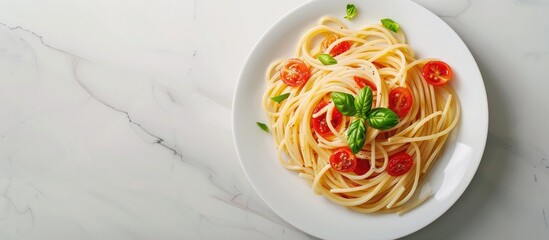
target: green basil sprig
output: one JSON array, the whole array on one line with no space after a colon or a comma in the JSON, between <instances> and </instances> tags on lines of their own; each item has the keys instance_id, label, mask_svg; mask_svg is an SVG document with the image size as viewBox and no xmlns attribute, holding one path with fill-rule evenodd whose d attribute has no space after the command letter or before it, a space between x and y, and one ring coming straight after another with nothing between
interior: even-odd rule
<instances>
[{"instance_id":1,"label":"green basil sprig","mask_svg":"<svg viewBox=\"0 0 549 240\"><path fill-rule=\"evenodd\" d=\"M373 94L370 87L366 86L358 92L356 98L350 94L339 92L333 92L330 94L335 106L343 115L357 117L350 123L347 134L347 143L351 150L354 154L358 153L362 148L364 146L367 129L367 125L380 130L386 130L396 126L399 122L398 115L388 108L377 108L371 109L373 100Z\"/></svg>"},{"instance_id":2,"label":"green basil sprig","mask_svg":"<svg viewBox=\"0 0 549 240\"><path fill-rule=\"evenodd\" d=\"M331 92L331 97L338 111L344 115L349 116L353 116L356 114L356 110L354 106L355 104L355 98L350 94L339 92Z\"/></svg>"},{"instance_id":3,"label":"green basil sprig","mask_svg":"<svg viewBox=\"0 0 549 240\"><path fill-rule=\"evenodd\" d=\"M371 108L373 99L373 95L372 91L370 87L366 87L359 91L353 106L356 108L357 117L358 116L362 118L367 118L367 115Z\"/></svg>"},{"instance_id":4,"label":"green basil sprig","mask_svg":"<svg viewBox=\"0 0 549 240\"><path fill-rule=\"evenodd\" d=\"M325 54L319 54L318 58L323 65L330 65L337 64L337 60L333 58L333 57L328 54L323 53Z\"/></svg>"},{"instance_id":5,"label":"green basil sprig","mask_svg":"<svg viewBox=\"0 0 549 240\"><path fill-rule=\"evenodd\" d=\"M363 147L365 142L366 128L366 124L363 118L360 118L356 119L349 125L347 137L348 144L350 148L354 154L358 153L362 147Z\"/></svg>"},{"instance_id":6,"label":"green basil sprig","mask_svg":"<svg viewBox=\"0 0 549 240\"><path fill-rule=\"evenodd\" d=\"M257 126L262 130L268 133L269 133L269 129L265 123L260 122L256 122Z\"/></svg>"},{"instance_id":7,"label":"green basil sprig","mask_svg":"<svg viewBox=\"0 0 549 240\"><path fill-rule=\"evenodd\" d=\"M381 19L381 22L384 27L396 33L399 29L400 28L399 24L392 20L393 19L386 18L385 19Z\"/></svg>"},{"instance_id":8,"label":"green basil sprig","mask_svg":"<svg viewBox=\"0 0 549 240\"><path fill-rule=\"evenodd\" d=\"M346 16L344 18L349 20L355 17L355 16L357 12L356 7L355 8L354 4L347 4L346 9Z\"/></svg>"},{"instance_id":9,"label":"green basil sprig","mask_svg":"<svg viewBox=\"0 0 549 240\"><path fill-rule=\"evenodd\" d=\"M278 103L282 102L284 100L289 97L290 93L284 93L286 94L282 94L277 96L271 97L271 101L272 100Z\"/></svg>"},{"instance_id":10,"label":"green basil sprig","mask_svg":"<svg viewBox=\"0 0 549 240\"><path fill-rule=\"evenodd\" d=\"M391 128L398 124L399 123L399 119L398 115L391 110L387 108L373 108L368 114L368 123L371 127L382 130L386 130Z\"/></svg>"}]
</instances>

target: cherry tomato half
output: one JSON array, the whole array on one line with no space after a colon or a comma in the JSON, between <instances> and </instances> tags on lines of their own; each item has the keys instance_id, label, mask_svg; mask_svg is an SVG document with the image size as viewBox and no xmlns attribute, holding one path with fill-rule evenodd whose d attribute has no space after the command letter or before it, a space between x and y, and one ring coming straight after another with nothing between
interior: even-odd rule
<instances>
[{"instance_id":1,"label":"cherry tomato half","mask_svg":"<svg viewBox=\"0 0 549 240\"><path fill-rule=\"evenodd\" d=\"M377 91L377 88L375 84L369 80L366 79L361 77L355 76L354 75L354 80L357 85L360 89L364 88L365 86L369 86L372 90L373 91Z\"/></svg>"},{"instance_id":2,"label":"cherry tomato half","mask_svg":"<svg viewBox=\"0 0 549 240\"><path fill-rule=\"evenodd\" d=\"M414 164L411 156L405 152L399 152L389 157L389 160L388 165L386 169L387 173L392 176L400 176L408 172Z\"/></svg>"},{"instance_id":3,"label":"cherry tomato half","mask_svg":"<svg viewBox=\"0 0 549 240\"><path fill-rule=\"evenodd\" d=\"M401 87L397 87L392 90L389 94L389 108L393 111L401 118L405 117L407 115L411 108L413 101L413 97L411 91L407 88Z\"/></svg>"},{"instance_id":4,"label":"cherry tomato half","mask_svg":"<svg viewBox=\"0 0 549 240\"><path fill-rule=\"evenodd\" d=\"M370 161L366 159L362 160L358 159L357 161L357 165L353 172L358 175L362 175L366 173L370 170L371 166L370 165Z\"/></svg>"},{"instance_id":5,"label":"cherry tomato half","mask_svg":"<svg viewBox=\"0 0 549 240\"><path fill-rule=\"evenodd\" d=\"M349 172L354 171L357 165L357 160L353 153L352 153L350 148L346 147L342 148L340 148L333 152L330 158L330 163L331 167L338 171L343 172Z\"/></svg>"},{"instance_id":6,"label":"cherry tomato half","mask_svg":"<svg viewBox=\"0 0 549 240\"><path fill-rule=\"evenodd\" d=\"M333 134L330 130L327 123L327 113L325 113L315 118L311 117L312 125L315 132L316 132L323 137L326 137L334 135ZM332 112L331 121L332 126L336 129L338 129L339 128L341 124L343 119L343 116L335 107ZM327 102L320 102L314 109L313 111L313 115L320 111L323 108L329 103Z\"/></svg>"},{"instance_id":7,"label":"cherry tomato half","mask_svg":"<svg viewBox=\"0 0 549 240\"><path fill-rule=\"evenodd\" d=\"M348 41L342 41L336 45L332 48L329 54L333 57L345 52L350 49L351 45ZM328 47L339 38L336 34L329 34L321 43L321 52L325 52Z\"/></svg>"},{"instance_id":8,"label":"cherry tomato half","mask_svg":"<svg viewBox=\"0 0 549 240\"><path fill-rule=\"evenodd\" d=\"M284 65L280 70L280 75L283 82L288 85L294 87L300 87L304 85L308 81L310 74L309 68L302 60L295 58L290 58Z\"/></svg>"},{"instance_id":9,"label":"cherry tomato half","mask_svg":"<svg viewBox=\"0 0 549 240\"><path fill-rule=\"evenodd\" d=\"M446 84L452 77L453 76L453 72L450 66L444 62L440 61L430 61L425 64L422 69L422 73L425 79L429 84L437 86Z\"/></svg>"}]
</instances>

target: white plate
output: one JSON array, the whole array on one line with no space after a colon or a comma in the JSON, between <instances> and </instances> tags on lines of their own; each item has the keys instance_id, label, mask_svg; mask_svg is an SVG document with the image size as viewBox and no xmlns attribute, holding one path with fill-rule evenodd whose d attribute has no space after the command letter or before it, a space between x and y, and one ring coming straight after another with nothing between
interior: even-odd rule
<instances>
[{"instance_id":1,"label":"white plate","mask_svg":"<svg viewBox=\"0 0 549 240\"><path fill-rule=\"evenodd\" d=\"M347 2L324 0L319 0L306 3L289 13L272 26L257 43L244 65L235 90L232 115L234 140L240 162L248 178L257 192L270 208L292 225L312 235L325 239L361 239L365 238L384 239L398 238L414 232L424 227L436 219L451 207L462 194L472 179L480 162L485 147L488 125L488 108L484 84L476 63L467 47L459 37L448 25L435 15L412 1L400 0L363 0L354 2L359 14L351 22L343 19ZM418 58L434 57L442 59L452 66L455 76L451 83L459 96L462 106L461 122L454 135L447 144L445 151L425 181L434 192L434 196L410 212L400 216L395 214L365 214L354 212L329 201L322 196L315 195L304 179L297 176L296 172L287 170L280 166L276 157L276 149L271 136L260 130L256 125L257 121L266 122L261 106L261 96L265 88L265 72L269 64L275 59L292 57L298 40L305 31L316 24L317 20L326 15L340 17L352 29L369 24L376 23L383 18L391 18L400 24L407 37L409 43L415 50Z\"/></svg>"}]
</instances>

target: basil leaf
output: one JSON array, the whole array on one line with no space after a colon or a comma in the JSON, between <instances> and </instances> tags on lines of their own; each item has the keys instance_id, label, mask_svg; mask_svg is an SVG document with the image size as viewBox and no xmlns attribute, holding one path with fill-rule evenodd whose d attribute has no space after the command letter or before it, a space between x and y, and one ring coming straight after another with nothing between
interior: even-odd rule
<instances>
[{"instance_id":1,"label":"basil leaf","mask_svg":"<svg viewBox=\"0 0 549 240\"><path fill-rule=\"evenodd\" d=\"M256 122L257 126L262 130L268 133L269 133L269 129L268 129L267 125L261 122Z\"/></svg>"},{"instance_id":2,"label":"basil leaf","mask_svg":"<svg viewBox=\"0 0 549 240\"><path fill-rule=\"evenodd\" d=\"M366 86L360 90L355 100L354 105L356 110L357 116L362 118L366 118L368 112L371 108L372 104L373 96L371 88L368 86Z\"/></svg>"},{"instance_id":3,"label":"basil leaf","mask_svg":"<svg viewBox=\"0 0 549 240\"><path fill-rule=\"evenodd\" d=\"M398 23L394 22L392 19L386 18L385 19L381 19L381 22L384 27L396 33L399 29L400 28Z\"/></svg>"},{"instance_id":4,"label":"basil leaf","mask_svg":"<svg viewBox=\"0 0 549 240\"><path fill-rule=\"evenodd\" d=\"M318 57L318 58L323 65L332 65L337 63L337 60L336 60L328 54L320 54Z\"/></svg>"},{"instance_id":5,"label":"basil leaf","mask_svg":"<svg viewBox=\"0 0 549 240\"><path fill-rule=\"evenodd\" d=\"M371 127L382 130L386 130L391 128L395 126L399 123L399 119L398 115L391 110L387 108L375 108L371 110L370 110L367 117L368 117L368 123Z\"/></svg>"},{"instance_id":6,"label":"basil leaf","mask_svg":"<svg viewBox=\"0 0 549 240\"><path fill-rule=\"evenodd\" d=\"M356 114L355 105L355 98L350 94L339 92L331 92L330 96L335 106L340 113L346 116L353 116Z\"/></svg>"},{"instance_id":7,"label":"basil leaf","mask_svg":"<svg viewBox=\"0 0 549 240\"><path fill-rule=\"evenodd\" d=\"M271 101L272 100L278 103L282 102L284 100L289 97L290 93L284 93L286 94L282 94L274 97L271 97Z\"/></svg>"},{"instance_id":8,"label":"basil leaf","mask_svg":"<svg viewBox=\"0 0 549 240\"><path fill-rule=\"evenodd\" d=\"M365 120L361 118L358 118L351 122L349 126L347 136L347 141L350 148L353 153L356 154L361 150L364 145L365 141L366 129L366 125Z\"/></svg>"},{"instance_id":9,"label":"basil leaf","mask_svg":"<svg viewBox=\"0 0 549 240\"><path fill-rule=\"evenodd\" d=\"M346 11L346 16L344 18L349 20L355 17L355 16L357 12L356 7L352 4L347 4Z\"/></svg>"}]
</instances>

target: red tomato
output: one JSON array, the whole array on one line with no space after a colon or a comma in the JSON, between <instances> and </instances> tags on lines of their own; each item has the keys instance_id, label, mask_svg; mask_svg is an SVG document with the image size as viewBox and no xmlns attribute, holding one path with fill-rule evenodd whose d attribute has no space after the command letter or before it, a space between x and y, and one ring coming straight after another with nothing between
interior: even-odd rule
<instances>
[{"instance_id":1,"label":"red tomato","mask_svg":"<svg viewBox=\"0 0 549 240\"><path fill-rule=\"evenodd\" d=\"M348 41L344 41L339 43L333 47L329 54L333 57L345 52L350 49L351 45ZM325 52L328 47L339 38L338 36L334 34L330 34L322 41L321 46L321 52Z\"/></svg>"},{"instance_id":2,"label":"red tomato","mask_svg":"<svg viewBox=\"0 0 549 240\"><path fill-rule=\"evenodd\" d=\"M326 137L334 135L333 134L330 130L327 123L327 114L325 113L315 118L311 117L313 119L311 119L314 131L321 135L322 137ZM336 129L338 129L342 122L343 115L335 108L334 107L331 118L331 122L332 126ZM328 102L320 102L315 108L313 111L313 115L314 114L318 112L328 104Z\"/></svg>"},{"instance_id":3,"label":"red tomato","mask_svg":"<svg viewBox=\"0 0 549 240\"><path fill-rule=\"evenodd\" d=\"M414 164L411 156L405 152L399 152L389 157L389 160L388 165L386 169L387 173L392 176L400 176L408 172Z\"/></svg>"},{"instance_id":4,"label":"red tomato","mask_svg":"<svg viewBox=\"0 0 549 240\"><path fill-rule=\"evenodd\" d=\"M354 76L354 80L357 85L358 85L360 89L364 88L365 86L369 86L372 90L373 91L377 91L377 89L376 85L372 82L364 78L356 76Z\"/></svg>"},{"instance_id":5,"label":"red tomato","mask_svg":"<svg viewBox=\"0 0 549 240\"><path fill-rule=\"evenodd\" d=\"M429 84L437 86L446 84L452 77L453 76L453 72L450 66L444 62L440 61L430 61L425 64L422 69L422 73L425 79Z\"/></svg>"},{"instance_id":6,"label":"red tomato","mask_svg":"<svg viewBox=\"0 0 549 240\"><path fill-rule=\"evenodd\" d=\"M358 175L362 175L368 172L370 169L371 168L369 160L367 159L362 160L358 159L357 161L357 165L355 169L354 168L354 173Z\"/></svg>"},{"instance_id":7,"label":"red tomato","mask_svg":"<svg viewBox=\"0 0 549 240\"><path fill-rule=\"evenodd\" d=\"M354 171L357 165L357 160L353 153L352 153L350 148L346 147L342 148L340 148L333 152L330 158L330 163L331 167L338 171L343 172L347 172Z\"/></svg>"},{"instance_id":8,"label":"red tomato","mask_svg":"<svg viewBox=\"0 0 549 240\"><path fill-rule=\"evenodd\" d=\"M309 68L302 60L295 58L291 58L284 64L283 68L280 69L280 73L282 81L288 85L294 87L300 87L304 85L308 81L310 74Z\"/></svg>"},{"instance_id":9,"label":"red tomato","mask_svg":"<svg viewBox=\"0 0 549 240\"><path fill-rule=\"evenodd\" d=\"M389 95L389 108L393 111L401 118L405 117L407 115L411 108L413 101L413 97L411 92L408 88L400 87L399 87L392 89Z\"/></svg>"}]
</instances>

